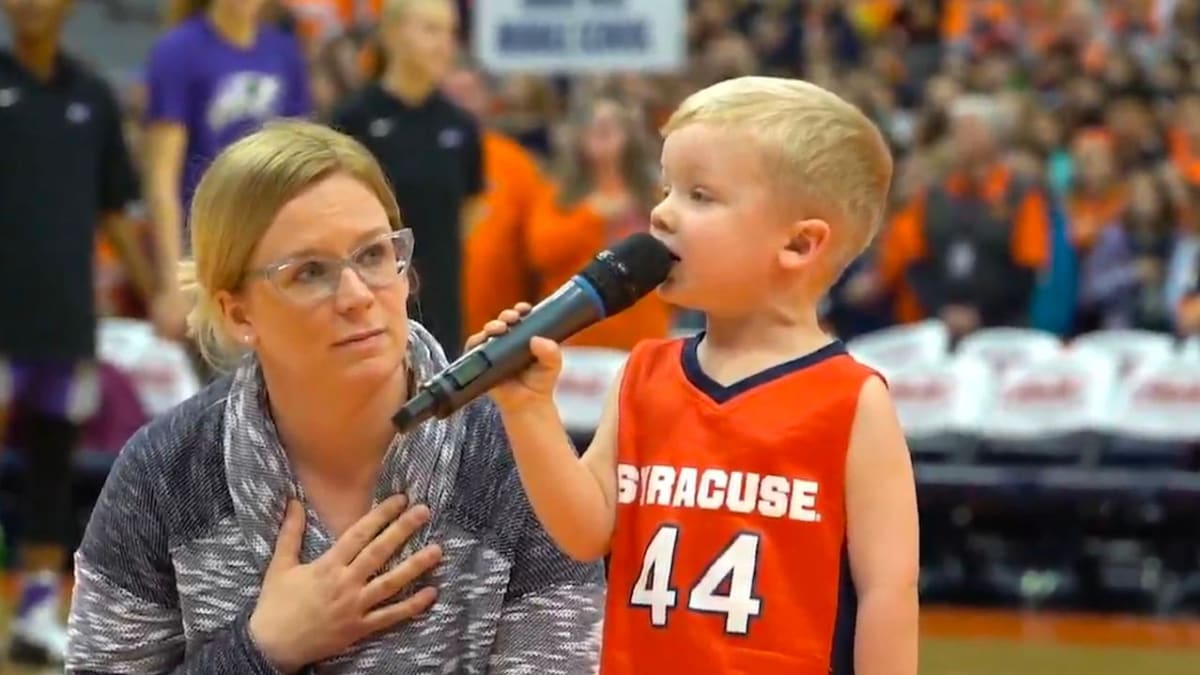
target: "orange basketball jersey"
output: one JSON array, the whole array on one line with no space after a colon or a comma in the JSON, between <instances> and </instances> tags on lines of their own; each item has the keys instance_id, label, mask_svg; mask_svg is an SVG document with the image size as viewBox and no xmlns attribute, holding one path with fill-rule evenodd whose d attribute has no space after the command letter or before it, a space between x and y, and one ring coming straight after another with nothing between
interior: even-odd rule
<instances>
[{"instance_id":1,"label":"orange basketball jersey","mask_svg":"<svg viewBox=\"0 0 1200 675\"><path fill-rule=\"evenodd\" d=\"M701 371L696 353L699 338L643 342L630 355L621 385L618 428L618 501L616 526L611 548L601 673L605 675L680 673L723 673L821 675L851 673L856 600L847 566L844 501L845 459L861 386L875 373L849 356L840 342L728 386L718 384Z\"/></svg>"}]
</instances>

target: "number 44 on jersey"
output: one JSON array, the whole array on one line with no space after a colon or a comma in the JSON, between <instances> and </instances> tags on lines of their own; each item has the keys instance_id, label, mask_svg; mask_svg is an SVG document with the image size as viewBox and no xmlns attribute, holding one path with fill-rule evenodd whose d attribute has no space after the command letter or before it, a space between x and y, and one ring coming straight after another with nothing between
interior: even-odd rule
<instances>
[{"instance_id":1,"label":"number 44 on jersey","mask_svg":"<svg viewBox=\"0 0 1200 675\"><path fill-rule=\"evenodd\" d=\"M762 600L754 596L754 583L757 570L760 536L752 533L740 533L718 554L688 595L686 608L692 611L725 615L725 633L740 635L748 634L750 621L761 613ZM674 560L681 529L674 525L662 525L649 542L644 555L640 573L631 593L630 602L633 606L649 608L651 625L662 627L667 625L670 611L677 607L679 590L672 584ZM721 593L718 589L728 580L727 593Z\"/></svg>"}]
</instances>

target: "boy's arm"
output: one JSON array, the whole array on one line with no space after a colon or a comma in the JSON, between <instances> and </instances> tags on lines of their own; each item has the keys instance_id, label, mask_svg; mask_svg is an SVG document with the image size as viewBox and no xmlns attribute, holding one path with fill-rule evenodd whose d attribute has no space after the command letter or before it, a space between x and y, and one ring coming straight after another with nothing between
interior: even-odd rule
<instances>
[{"instance_id":1,"label":"boy's arm","mask_svg":"<svg viewBox=\"0 0 1200 675\"><path fill-rule=\"evenodd\" d=\"M860 394L848 452L846 482L847 534L851 571L858 597L855 649L855 672L859 675L916 675L918 658L918 523L914 476L909 453L899 421L890 400L885 384L873 376L864 385Z\"/></svg>"},{"instance_id":2,"label":"boy's arm","mask_svg":"<svg viewBox=\"0 0 1200 675\"><path fill-rule=\"evenodd\" d=\"M580 460L572 447L552 399L541 400L514 411L502 412L502 419L511 444L521 480L535 514L549 535L562 551L576 560L588 562L600 559L607 553L615 521L616 483L615 468L618 404L623 370L614 380L591 444Z\"/></svg>"}]
</instances>

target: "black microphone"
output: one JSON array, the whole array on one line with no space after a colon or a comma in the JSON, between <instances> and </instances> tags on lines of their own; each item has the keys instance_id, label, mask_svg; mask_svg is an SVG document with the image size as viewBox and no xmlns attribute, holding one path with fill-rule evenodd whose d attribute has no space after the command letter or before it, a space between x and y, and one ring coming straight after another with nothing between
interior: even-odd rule
<instances>
[{"instance_id":1,"label":"black microphone","mask_svg":"<svg viewBox=\"0 0 1200 675\"><path fill-rule=\"evenodd\" d=\"M407 432L431 417L444 419L491 388L521 372L536 361L529 349L530 338L538 336L560 342L589 326L626 309L665 281L676 258L664 245L645 231L630 236L598 254L582 271L535 307L506 333L491 338L466 353L418 388L415 394L391 420L400 432Z\"/></svg>"}]
</instances>

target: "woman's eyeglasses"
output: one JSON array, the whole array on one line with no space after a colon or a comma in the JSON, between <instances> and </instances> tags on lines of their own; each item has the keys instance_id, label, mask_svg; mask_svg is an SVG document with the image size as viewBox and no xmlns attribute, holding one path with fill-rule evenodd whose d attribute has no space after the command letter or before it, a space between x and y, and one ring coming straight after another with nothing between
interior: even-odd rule
<instances>
[{"instance_id":1,"label":"woman's eyeglasses","mask_svg":"<svg viewBox=\"0 0 1200 675\"><path fill-rule=\"evenodd\" d=\"M385 288L397 282L409 265L415 247L411 229L401 229L363 244L345 258L317 255L293 257L250 272L246 276L267 278L287 299L302 305L317 304L335 296L345 268L349 268L371 289Z\"/></svg>"}]
</instances>

